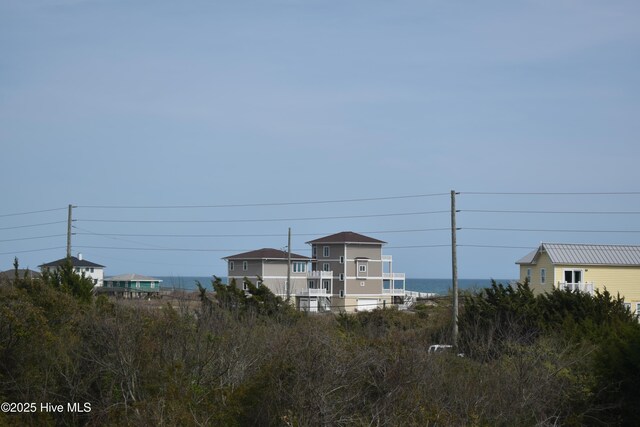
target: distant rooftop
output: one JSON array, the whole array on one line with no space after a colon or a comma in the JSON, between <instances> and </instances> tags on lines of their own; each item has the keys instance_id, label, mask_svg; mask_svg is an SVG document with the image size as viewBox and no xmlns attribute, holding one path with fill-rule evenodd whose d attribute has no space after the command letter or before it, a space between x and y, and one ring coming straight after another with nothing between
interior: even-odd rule
<instances>
[{"instance_id":1,"label":"distant rooftop","mask_svg":"<svg viewBox=\"0 0 640 427\"><path fill-rule=\"evenodd\" d=\"M86 267L103 268L105 266L72 256L71 260L73 267ZM55 261L40 265L39 267L43 268L58 267L62 265L66 262L67 258L66 257Z\"/></svg>"},{"instance_id":2,"label":"distant rooftop","mask_svg":"<svg viewBox=\"0 0 640 427\"><path fill-rule=\"evenodd\" d=\"M263 248L261 249L247 252L229 256L222 259L231 260L243 259L241 260L257 259L261 260L270 259L286 260L288 257L288 252L277 249L269 248ZM293 260L309 260L309 258L298 254L292 253L290 258Z\"/></svg>"},{"instance_id":3,"label":"distant rooftop","mask_svg":"<svg viewBox=\"0 0 640 427\"><path fill-rule=\"evenodd\" d=\"M376 239L357 233L349 231L346 231L320 238L307 242L307 244L330 243L349 243L372 244L385 244L386 242Z\"/></svg>"},{"instance_id":4,"label":"distant rooftop","mask_svg":"<svg viewBox=\"0 0 640 427\"><path fill-rule=\"evenodd\" d=\"M574 244L542 243L539 248L531 252L516 262L516 264L535 264L540 253L546 251L553 264L566 265L605 265L628 266L640 266L640 246L630 245L611 245L589 244Z\"/></svg>"}]
</instances>

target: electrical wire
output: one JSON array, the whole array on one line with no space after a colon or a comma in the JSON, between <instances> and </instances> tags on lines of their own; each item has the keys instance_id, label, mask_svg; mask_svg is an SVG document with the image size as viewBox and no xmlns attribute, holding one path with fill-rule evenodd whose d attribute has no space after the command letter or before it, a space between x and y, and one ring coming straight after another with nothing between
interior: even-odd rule
<instances>
[{"instance_id":1,"label":"electrical wire","mask_svg":"<svg viewBox=\"0 0 640 427\"><path fill-rule=\"evenodd\" d=\"M581 196L586 195L590 196L597 195L640 195L640 192L460 192L456 194L469 195L514 195L537 196Z\"/></svg>"},{"instance_id":2,"label":"electrical wire","mask_svg":"<svg viewBox=\"0 0 640 427\"><path fill-rule=\"evenodd\" d=\"M25 212L14 213L6 214L0 214L0 217L4 217L19 216L28 215L32 214L48 212L64 210L69 209L65 207L66 208L54 208L41 210Z\"/></svg>"},{"instance_id":3,"label":"electrical wire","mask_svg":"<svg viewBox=\"0 0 640 427\"><path fill-rule=\"evenodd\" d=\"M340 199L331 200L309 201L287 202L255 203L231 204L207 205L151 205L147 206L141 205L136 206L132 205L128 206L124 205L79 205L78 208L99 209L189 209L212 208L226 208L249 207L283 206L298 205L330 204L390 200L433 197L449 195L449 193L431 193L429 194L422 194L368 198Z\"/></svg>"},{"instance_id":4,"label":"electrical wire","mask_svg":"<svg viewBox=\"0 0 640 427\"><path fill-rule=\"evenodd\" d=\"M640 230L598 230L576 229L538 229L516 228L499 228L477 227L463 227L458 230L486 231L498 231L521 232L547 232L570 233L640 233Z\"/></svg>"},{"instance_id":5,"label":"electrical wire","mask_svg":"<svg viewBox=\"0 0 640 427\"><path fill-rule=\"evenodd\" d=\"M6 230L17 229L35 227L48 225L65 223L68 221L57 221L53 222L35 224L25 225L20 226L4 227L0 228L0 230Z\"/></svg>"},{"instance_id":6,"label":"electrical wire","mask_svg":"<svg viewBox=\"0 0 640 427\"><path fill-rule=\"evenodd\" d=\"M361 215L333 216L327 217L301 217L297 218L249 219L236 219L214 220L119 220L97 219L79 219L76 221L85 222L118 223L239 223L262 222L306 221L317 220L366 218L407 216L426 215L444 213L449 213L448 209L439 211L426 211L420 212L396 213Z\"/></svg>"},{"instance_id":7,"label":"electrical wire","mask_svg":"<svg viewBox=\"0 0 640 427\"><path fill-rule=\"evenodd\" d=\"M19 241L30 240L41 239L57 237L63 237L67 235L65 234L58 234L54 235L42 236L20 238L8 239L0 240L0 242L6 242Z\"/></svg>"},{"instance_id":8,"label":"electrical wire","mask_svg":"<svg viewBox=\"0 0 640 427\"><path fill-rule=\"evenodd\" d=\"M50 247L52 248L47 248L35 249L29 250L15 251L0 253L0 255L10 255L24 253L37 252L53 250L57 250L64 249L64 247Z\"/></svg>"},{"instance_id":9,"label":"electrical wire","mask_svg":"<svg viewBox=\"0 0 640 427\"><path fill-rule=\"evenodd\" d=\"M247 237L251 238L260 237L286 237L287 233L259 234L147 234L125 233L97 233L86 230L86 233L73 233L79 235L113 236L122 237L160 237L193 238L228 238ZM451 228L432 228L428 229L389 230L381 231L362 231L361 234L380 234L405 233L439 231L447 231ZM296 233L295 236L300 237L325 235L329 235L332 233ZM81 228L75 226L72 228L81 230Z\"/></svg>"},{"instance_id":10,"label":"electrical wire","mask_svg":"<svg viewBox=\"0 0 640 427\"><path fill-rule=\"evenodd\" d=\"M574 214L579 215L583 214L588 215L636 215L640 214L640 211L553 211L531 210L495 210L473 209L463 209L456 212L490 213L502 213L525 214Z\"/></svg>"}]
</instances>

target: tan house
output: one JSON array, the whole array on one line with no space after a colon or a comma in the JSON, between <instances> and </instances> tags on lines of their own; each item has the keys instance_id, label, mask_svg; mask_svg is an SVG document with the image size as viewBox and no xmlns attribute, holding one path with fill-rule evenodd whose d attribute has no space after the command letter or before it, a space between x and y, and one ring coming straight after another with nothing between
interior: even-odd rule
<instances>
[{"instance_id":1,"label":"tan house","mask_svg":"<svg viewBox=\"0 0 640 427\"><path fill-rule=\"evenodd\" d=\"M227 275L229 283L235 278L238 286L242 286L245 277L255 283L258 277L262 280L259 284L266 286L275 294L286 299L287 293L286 285L288 270L288 253L281 250L270 248L261 249L222 258L227 261L228 269ZM291 253L291 287L289 291L292 297L299 291L306 289L310 258L304 256Z\"/></svg>"},{"instance_id":2,"label":"tan house","mask_svg":"<svg viewBox=\"0 0 640 427\"><path fill-rule=\"evenodd\" d=\"M313 312L314 308L330 307L332 311L362 311L402 303L405 295L405 273L393 273L392 256L382 255L382 247L386 242L353 232L347 231L309 241L312 250L311 270L317 277L309 276L307 289L296 293L301 306L308 304Z\"/></svg>"},{"instance_id":3,"label":"tan house","mask_svg":"<svg viewBox=\"0 0 640 427\"><path fill-rule=\"evenodd\" d=\"M520 266L520 282L528 278L532 289L535 293L550 291L556 288L575 290L592 293L597 289L602 291L606 288L612 295L620 294L633 312L640 314L640 246L617 245L569 244L543 243L537 248L515 263Z\"/></svg>"}]
</instances>

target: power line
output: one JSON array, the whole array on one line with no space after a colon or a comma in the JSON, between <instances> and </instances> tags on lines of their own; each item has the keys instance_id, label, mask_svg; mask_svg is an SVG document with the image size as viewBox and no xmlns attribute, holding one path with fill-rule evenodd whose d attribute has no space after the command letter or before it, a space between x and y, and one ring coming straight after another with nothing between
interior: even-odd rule
<instances>
[{"instance_id":1,"label":"power line","mask_svg":"<svg viewBox=\"0 0 640 427\"><path fill-rule=\"evenodd\" d=\"M114 247L92 246L75 246L76 248L83 249L95 249L118 250L148 251L156 251L179 252L246 252L252 249L213 249L181 248L150 248L128 247Z\"/></svg>"},{"instance_id":2,"label":"power line","mask_svg":"<svg viewBox=\"0 0 640 427\"><path fill-rule=\"evenodd\" d=\"M36 252L54 250L58 250L66 248L63 246L61 247L55 247L38 249L15 251L0 253L0 255L10 255L23 253Z\"/></svg>"},{"instance_id":3,"label":"power line","mask_svg":"<svg viewBox=\"0 0 640 427\"><path fill-rule=\"evenodd\" d=\"M432 193L430 194L423 194L396 196L369 198L339 199L331 200L309 201L287 202L255 203L231 204L205 205L136 205L83 205L77 206L81 208L100 209L190 209L213 208L259 207L274 206L304 205L325 204L376 201L404 199L434 197L448 195L448 193Z\"/></svg>"},{"instance_id":4,"label":"power line","mask_svg":"<svg viewBox=\"0 0 640 427\"><path fill-rule=\"evenodd\" d=\"M0 214L0 218L1 217L20 216L25 215L55 211L64 210L68 208L50 208L52 209L47 209L34 211L24 212L15 213L7 214Z\"/></svg>"},{"instance_id":5,"label":"power line","mask_svg":"<svg viewBox=\"0 0 640 427\"><path fill-rule=\"evenodd\" d=\"M521 232L539 232L582 233L640 233L640 230L598 230L576 229L539 229L517 228L496 228L474 227L464 227L459 230L487 231L498 231Z\"/></svg>"},{"instance_id":6,"label":"power line","mask_svg":"<svg viewBox=\"0 0 640 427\"><path fill-rule=\"evenodd\" d=\"M212 238L247 237L251 238L260 237L286 237L287 235L282 233L262 234L151 234L129 233L100 233L92 232L88 230L83 230L87 233L74 233L77 235L86 235L127 237L165 237L188 238ZM380 234L405 233L439 231L446 231L450 228L431 228L427 229L388 230L380 231L362 231L361 234ZM328 235L332 233L296 233L295 237L303 237L323 235ZM82 228L74 226L74 229L82 230Z\"/></svg>"},{"instance_id":7,"label":"power line","mask_svg":"<svg viewBox=\"0 0 640 427\"><path fill-rule=\"evenodd\" d=\"M595 195L640 195L640 192L461 192L458 194L469 195L515 195L538 196L572 196Z\"/></svg>"},{"instance_id":8,"label":"power line","mask_svg":"<svg viewBox=\"0 0 640 427\"><path fill-rule=\"evenodd\" d=\"M525 246L518 246L496 245L488 245L466 244L459 244L456 246L461 247L486 248L507 249L527 249L531 250L535 249L535 247Z\"/></svg>"},{"instance_id":9,"label":"power line","mask_svg":"<svg viewBox=\"0 0 640 427\"><path fill-rule=\"evenodd\" d=\"M326 220L337 219L371 218L380 217L410 216L436 214L443 213L449 213L448 209L438 211L430 211L403 213L374 214L368 215L351 215L341 216L319 217L282 218L264 219L236 219L214 220L120 220L98 219L79 219L76 221L89 222L116 223L237 223L260 222L273 222L296 221Z\"/></svg>"},{"instance_id":10,"label":"power line","mask_svg":"<svg viewBox=\"0 0 640 427\"><path fill-rule=\"evenodd\" d=\"M0 240L0 242L22 241L27 240L43 239L47 238L60 237L67 236L64 234L57 234L55 235L40 236L34 237L16 238L12 239L8 239Z\"/></svg>"},{"instance_id":11,"label":"power line","mask_svg":"<svg viewBox=\"0 0 640 427\"><path fill-rule=\"evenodd\" d=\"M489 213L502 213L525 214L574 214L578 215L582 214L587 215L636 215L640 214L640 211L554 211L532 210L495 210L473 209L464 209L457 212Z\"/></svg>"},{"instance_id":12,"label":"power line","mask_svg":"<svg viewBox=\"0 0 640 427\"><path fill-rule=\"evenodd\" d=\"M54 222L42 223L18 226L6 227L0 228L0 230L5 230L16 229L34 227L49 225L56 224L65 223L68 221L56 221Z\"/></svg>"}]
</instances>

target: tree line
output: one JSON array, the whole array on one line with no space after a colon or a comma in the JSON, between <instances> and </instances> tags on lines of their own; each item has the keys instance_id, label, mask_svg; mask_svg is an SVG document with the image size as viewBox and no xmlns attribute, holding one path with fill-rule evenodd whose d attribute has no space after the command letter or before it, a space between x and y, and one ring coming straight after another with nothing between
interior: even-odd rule
<instances>
[{"instance_id":1,"label":"tree line","mask_svg":"<svg viewBox=\"0 0 640 427\"><path fill-rule=\"evenodd\" d=\"M481 292L463 296L459 321L459 348L450 353L428 354L428 345L449 342L451 326L450 306L446 303L418 305L411 313L388 309L352 314L313 315L295 311L289 303L247 280L247 292L234 282L227 286L214 277L212 293L200 287L198 308L168 302L165 306L125 305L103 296L96 298L90 293L93 284L68 266L39 278L17 276L0 284L0 402L90 402L90 413L0 413L0 425L122 425L329 426L390 425L440 426L457 425L635 425L640 413L640 395L634 391L640 375L640 326L619 297L604 292L593 295L564 291L535 296L526 282L512 287L496 283Z\"/></svg>"}]
</instances>

